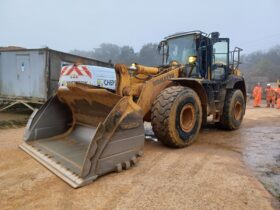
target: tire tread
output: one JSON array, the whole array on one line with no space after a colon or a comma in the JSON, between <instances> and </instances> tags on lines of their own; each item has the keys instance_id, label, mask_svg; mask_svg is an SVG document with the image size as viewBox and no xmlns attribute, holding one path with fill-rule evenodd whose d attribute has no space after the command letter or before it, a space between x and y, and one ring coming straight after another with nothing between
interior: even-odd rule
<instances>
[{"instance_id":1,"label":"tire tread","mask_svg":"<svg viewBox=\"0 0 280 210\"><path fill-rule=\"evenodd\" d=\"M164 90L158 95L153 103L151 113L151 120L153 132L154 132L158 139L160 141L164 144L169 147L173 147L177 148L186 146L188 145L182 145L175 141L175 138L173 138L173 134L168 127L170 118L170 114L173 103L179 94L183 91L188 91L193 93L193 90L189 88L181 86L174 86L167 88Z\"/></svg>"}]
</instances>

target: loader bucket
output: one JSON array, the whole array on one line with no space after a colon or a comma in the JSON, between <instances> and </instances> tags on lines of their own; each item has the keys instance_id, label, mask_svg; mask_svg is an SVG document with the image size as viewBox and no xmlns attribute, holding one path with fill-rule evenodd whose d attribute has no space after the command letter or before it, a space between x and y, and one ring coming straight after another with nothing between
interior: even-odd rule
<instances>
[{"instance_id":1,"label":"loader bucket","mask_svg":"<svg viewBox=\"0 0 280 210\"><path fill-rule=\"evenodd\" d=\"M143 121L140 108L127 96L122 97L111 92L105 89L94 88L79 84L74 84L68 88L59 89L56 95L50 98L39 110L34 112L30 118L27 125L23 144L19 147L29 154L73 187L76 188L87 184L94 180L99 176L114 171L120 171L128 168L136 163L137 157L141 155L144 142L144 130Z\"/></svg>"}]
</instances>

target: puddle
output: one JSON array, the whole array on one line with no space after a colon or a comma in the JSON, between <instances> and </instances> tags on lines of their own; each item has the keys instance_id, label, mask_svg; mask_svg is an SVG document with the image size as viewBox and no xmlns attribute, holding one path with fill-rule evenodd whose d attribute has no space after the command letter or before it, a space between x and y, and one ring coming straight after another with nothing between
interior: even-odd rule
<instances>
[{"instance_id":1,"label":"puddle","mask_svg":"<svg viewBox=\"0 0 280 210\"><path fill-rule=\"evenodd\" d=\"M209 125L206 129L205 127L200 134L199 142L207 143L218 146L220 148L228 149L242 154L243 158L245 162L250 168L254 173L258 179L265 187L269 191L276 197L280 200L280 128L275 126L270 126L270 127L266 125L262 126L255 126L260 122L253 122L253 127L248 127L249 123L247 122L245 126L240 129L236 131L230 132L218 130L213 126ZM149 123L145 123L145 128L146 140L151 141L155 141L156 139L152 131L151 125Z\"/></svg>"},{"instance_id":2,"label":"puddle","mask_svg":"<svg viewBox=\"0 0 280 210\"><path fill-rule=\"evenodd\" d=\"M280 198L280 131L279 127L260 127L248 128L242 129L242 138L244 138L245 148L243 152L245 162L248 164L266 188L276 197Z\"/></svg>"}]
</instances>

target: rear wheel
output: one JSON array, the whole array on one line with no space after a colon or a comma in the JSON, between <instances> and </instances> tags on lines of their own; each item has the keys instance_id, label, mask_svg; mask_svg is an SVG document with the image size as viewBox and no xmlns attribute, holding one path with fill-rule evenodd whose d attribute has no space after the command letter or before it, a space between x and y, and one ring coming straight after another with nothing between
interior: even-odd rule
<instances>
[{"instance_id":1,"label":"rear wheel","mask_svg":"<svg viewBox=\"0 0 280 210\"><path fill-rule=\"evenodd\" d=\"M227 93L226 97L223 110L223 114L222 115L219 123L217 124L220 128L228 130L234 130L239 128L242 122L245 111L246 106L245 101L243 94L240 90L231 90Z\"/></svg>"},{"instance_id":2,"label":"rear wheel","mask_svg":"<svg viewBox=\"0 0 280 210\"><path fill-rule=\"evenodd\" d=\"M166 89L161 92L153 103L151 119L153 130L159 141L168 146L173 147L184 147L190 145L196 138L199 132L201 126L202 118L202 112L201 103L199 98L195 91L189 88L180 86L174 86Z\"/></svg>"}]
</instances>

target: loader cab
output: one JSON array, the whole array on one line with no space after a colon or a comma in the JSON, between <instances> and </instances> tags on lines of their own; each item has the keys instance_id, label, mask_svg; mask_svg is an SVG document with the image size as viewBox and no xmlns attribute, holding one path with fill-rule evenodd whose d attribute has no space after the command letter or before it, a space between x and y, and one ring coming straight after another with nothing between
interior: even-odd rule
<instances>
[{"instance_id":1,"label":"loader cab","mask_svg":"<svg viewBox=\"0 0 280 210\"><path fill-rule=\"evenodd\" d=\"M175 61L178 63L185 65L185 75L188 77L205 79L212 80L225 80L230 72L229 63L229 38L220 38L218 32L214 32L208 35L206 33L199 31L193 31L191 32L179 33L166 37L164 41L160 42L159 48L162 53L163 57L163 65L169 65Z\"/></svg>"}]
</instances>

